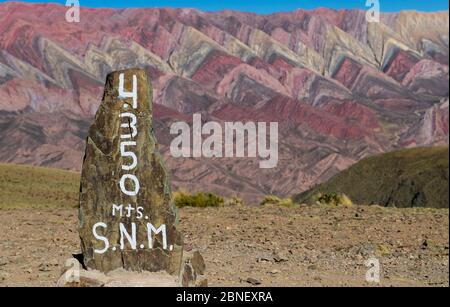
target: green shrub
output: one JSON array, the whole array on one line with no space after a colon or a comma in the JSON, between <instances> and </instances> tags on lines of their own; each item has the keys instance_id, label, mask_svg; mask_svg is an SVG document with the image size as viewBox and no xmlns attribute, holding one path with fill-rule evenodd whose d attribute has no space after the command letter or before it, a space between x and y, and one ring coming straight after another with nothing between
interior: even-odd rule
<instances>
[{"instance_id":1,"label":"green shrub","mask_svg":"<svg viewBox=\"0 0 450 307\"><path fill-rule=\"evenodd\" d=\"M382 244L377 247L376 253L378 257L385 257L391 254L391 251L389 246L385 244Z\"/></svg>"},{"instance_id":2,"label":"green shrub","mask_svg":"<svg viewBox=\"0 0 450 307\"><path fill-rule=\"evenodd\" d=\"M244 201L243 200L239 198L234 196L235 197L227 198L225 201L224 205L227 206L242 206L244 205Z\"/></svg>"},{"instance_id":3,"label":"green shrub","mask_svg":"<svg viewBox=\"0 0 450 307\"><path fill-rule=\"evenodd\" d=\"M324 205L341 206L352 206L353 204L349 197L348 198L345 194L329 193L319 193L314 196L313 195L313 200L318 204Z\"/></svg>"},{"instance_id":4,"label":"green shrub","mask_svg":"<svg viewBox=\"0 0 450 307\"><path fill-rule=\"evenodd\" d=\"M280 198L276 196L272 195L267 195L261 203L261 205L265 205L270 204L284 206L293 206L294 204L294 202L289 198Z\"/></svg>"},{"instance_id":5,"label":"green shrub","mask_svg":"<svg viewBox=\"0 0 450 307\"><path fill-rule=\"evenodd\" d=\"M189 194L183 191L179 191L174 193L174 201L177 207L181 208L186 207L198 207L202 208L209 207L218 207L224 205L224 200L222 197L215 195L211 193L205 193Z\"/></svg>"}]
</instances>

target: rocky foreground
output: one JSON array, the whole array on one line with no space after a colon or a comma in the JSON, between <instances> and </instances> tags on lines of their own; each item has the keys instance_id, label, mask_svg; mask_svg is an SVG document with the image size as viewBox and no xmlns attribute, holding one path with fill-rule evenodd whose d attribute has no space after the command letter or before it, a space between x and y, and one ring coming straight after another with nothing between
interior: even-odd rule
<instances>
[{"instance_id":1,"label":"rocky foreground","mask_svg":"<svg viewBox=\"0 0 450 307\"><path fill-rule=\"evenodd\" d=\"M337 207L315 206L283 207L266 206L262 207L229 207L200 209L187 207L181 210L180 230L185 236L186 249L199 249L204 257L207 265L207 277L211 286L449 286L449 211L445 209L388 209L377 207ZM54 286L66 261L72 253L80 253L77 230L77 209L28 209L0 209L0 286ZM373 284L365 282L366 268L363 263L372 256L378 258L381 264L381 284Z\"/></svg>"}]
</instances>

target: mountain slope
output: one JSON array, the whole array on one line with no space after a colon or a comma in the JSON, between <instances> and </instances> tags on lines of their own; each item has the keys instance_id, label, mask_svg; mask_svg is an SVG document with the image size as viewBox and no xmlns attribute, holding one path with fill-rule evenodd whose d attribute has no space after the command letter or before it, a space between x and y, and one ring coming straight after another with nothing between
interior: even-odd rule
<instances>
[{"instance_id":1,"label":"mountain slope","mask_svg":"<svg viewBox=\"0 0 450 307\"><path fill-rule=\"evenodd\" d=\"M314 196L320 193L343 193L350 197L355 204L374 204L384 206L409 207L426 207L449 208L449 147L436 147L434 148L419 148L397 151L364 159L346 170L338 174L326 182L308 191L294 197L295 201L301 203L312 203Z\"/></svg>"},{"instance_id":2,"label":"mountain slope","mask_svg":"<svg viewBox=\"0 0 450 307\"><path fill-rule=\"evenodd\" d=\"M367 24L364 11L322 9L263 15L229 11L210 13L187 9L130 9L122 10L81 8L81 23L66 23L65 18L66 7L53 4L31 4L8 2L0 4L0 161L80 170L87 130L100 102L105 76L110 71L138 66L147 70L154 89L155 131L175 186L195 191L206 190L230 196L236 194L250 202L256 202L265 194L291 195L308 189L365 157L405 147L448 145L448 25L448 12L383 14L379 24ZM202 113L203 120L228 121L278 121L280 140L279 164L275 170L259 170L258 159L177 159L170 157L169 146L171 141L170 126L175 120L191 121L193 113Z\"/></svg>"}]
</instances>

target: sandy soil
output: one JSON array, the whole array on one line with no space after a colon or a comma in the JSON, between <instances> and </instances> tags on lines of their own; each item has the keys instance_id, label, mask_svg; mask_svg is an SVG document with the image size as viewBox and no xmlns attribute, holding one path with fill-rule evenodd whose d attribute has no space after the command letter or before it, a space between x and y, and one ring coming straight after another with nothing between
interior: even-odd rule
<instances>
[{"instance_id":1,"label":"sandy soil","mask_svg":"<svg viewBox=\"0 0 450 307\"><path fill-rule=\"evenodd\" d=\"M449 286L449 211L425 209L387 209L376 207L326 207L320 206L288 208L267 207L187 208L180 210L180 229L185 234L186 249L199 249L204 256L207 266L207 276L211 286L327 286ZM73 253L79 253L79 239L76 231L77 210L0 210L0 286L54 286L66 259ZM379 284L365 282L366 268L363 262L372 257L378 258L381 265L381 280Z\"/></svg>"}]
</instances>

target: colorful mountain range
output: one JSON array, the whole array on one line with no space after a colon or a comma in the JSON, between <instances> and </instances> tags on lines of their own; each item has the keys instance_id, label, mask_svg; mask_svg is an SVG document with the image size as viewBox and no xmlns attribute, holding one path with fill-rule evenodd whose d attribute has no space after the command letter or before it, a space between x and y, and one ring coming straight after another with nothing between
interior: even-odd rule
<instances>
[{"instance_id":1,"label":"colorful mountain range","mask_svg":"<svg viewBox=\"0 0 450 307\"><path fill-rule=\"evenodd\" d=\"M325 181L365 157L406 147L448 145L449 111L449 11L430 13L410 11L382 14L380 23L367 23L365 11L320 9L267 15L229 11L210 13L189 9L81 9L81 23L68 23L65 19L66 7L53 4L8 3L0 3L0 161L78 170L81 166L87 132L100 101L106 74L115 70L136 67L144 67L152 79L154 103L154 128L175 187L196 191L210 191L229 196L237 195L252 203L267 194L286 196L302 192L317 184ZM172 158L169 151L171 123L181 120L191 121L193 113L201 113L204 121L279 121L279 162L277 168L266 170L258 168L259 159L241 159Z\"/></svg>"}]
</instances>

